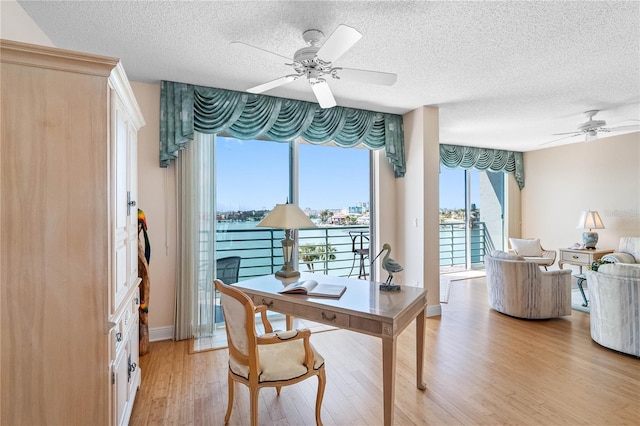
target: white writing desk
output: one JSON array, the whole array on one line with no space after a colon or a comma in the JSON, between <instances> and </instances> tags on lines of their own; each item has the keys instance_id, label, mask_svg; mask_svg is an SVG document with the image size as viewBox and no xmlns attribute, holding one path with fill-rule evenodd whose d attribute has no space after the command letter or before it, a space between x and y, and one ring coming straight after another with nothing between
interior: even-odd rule
<instances>
[{"instance_id":1,"label":"white writing desk","mask_svg":"<svg viewBox=\"0 0 640 426\"><path fill-rule=\"evenodd\" d=\"M427 304L427 290L423 288L403 286L401 291L391 292L379 291L379 283L369 281L307 273L303 273L299 279L283 279L271 275L240 282L233 285L250 296L255 305L267 305L267 309L287 315L287 329L292 328L292 317L298 317L382 338L382 360L384 415L384 425L393 424L394 410L396 351L396 337L416 318L416 383L419 390L427 389L423 379L424 338L425 326L425 311ZM276 293L286 285L296 281L312 279L320 283L341 284L348 287L340 299L312 297L301 295L284 295Z\"/></svg>"}]
</instances>

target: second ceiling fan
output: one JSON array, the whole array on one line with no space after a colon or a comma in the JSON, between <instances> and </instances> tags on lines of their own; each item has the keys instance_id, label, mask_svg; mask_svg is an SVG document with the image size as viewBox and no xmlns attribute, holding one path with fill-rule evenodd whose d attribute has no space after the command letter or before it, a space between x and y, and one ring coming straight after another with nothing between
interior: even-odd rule
<instances>
[{"instance_id":1,"label":"second ceiling fan","mask_svg":"<svg viewBox=\"0 0 640 426\"><path fill-rule=\"evenodd\" d=\"M262 93L304 77L309 83L319 104L323 108L330 108L336 105L335 99L326 79L330 77L337 79L352 79L360 82L390 86L394 84L398 75L391 73L340 67L334 67L333 62L340 58L343 54L359 41L362 36L355 28L340 24L336 29L321 45L321 41L324 35L321 31L313 29L305 31L302 36L307 45L294 53L293 59L241 42L231 42L231 47L242 53L257 55L267 59L279 61L293 68L294 73L273 80L247 89L251 93Z\"/></svg>"}]
</instances>

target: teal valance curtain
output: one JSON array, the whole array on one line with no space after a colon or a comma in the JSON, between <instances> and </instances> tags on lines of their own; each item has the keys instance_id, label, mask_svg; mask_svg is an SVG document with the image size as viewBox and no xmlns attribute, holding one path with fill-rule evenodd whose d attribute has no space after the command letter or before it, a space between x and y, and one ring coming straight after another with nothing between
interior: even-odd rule
<instances>
[{"instance_id":1,"label":"teal valance curtain","mask_svg":"<svg viewBox=\"0 0 640 426\"><path fill-rule=\"evenodd\" d=\"M337 106L329 109L321 109L319 105L314 103L167 81L161 81L160 139L160 166L165 168L194 137L194 130L206 134L227 134L239 139L256 139L265 138L277 141L290 141L300 137L312 144L322 144L332 141L341 147L354 147L361 144L372 150L385 149L385 155L393 166L396 178L405 175L404 139L402 116Z\"/></svg>"},{"instance_id":2,"label":"teal valance curtain","mask_svg":"<svg viewBox=\"0 0 640 426\"><path fill-rule=\"evenodd\" d=\"M440 162L445 166L451 168L459 167L465 169L474 168L478 170L502 171L507 173L514 174L517 182L520 189L524 188L525 181L524 177L523 154L519 152L482 148L440 144Z\"/></svg>"}]
</instances>

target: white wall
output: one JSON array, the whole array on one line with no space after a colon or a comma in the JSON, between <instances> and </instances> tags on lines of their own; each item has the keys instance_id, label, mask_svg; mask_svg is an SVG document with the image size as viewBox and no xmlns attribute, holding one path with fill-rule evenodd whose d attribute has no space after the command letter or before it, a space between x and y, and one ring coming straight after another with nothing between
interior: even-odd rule
<instances>
[{"instance_id":1,"label":"white wall","mask_svg":"<svg viewBox=\"0 0 640 426\"><path fill-rule=\"evenodd\" d=\"M405 267L398 281L410 286L422 286L428 289L428 316L440 315L439 266L439 109L429 107L421 107L404 115L405 154L407 167L406 177L394 180L397 197L397 236L398 256L396 260Z\"/></svg>"},{"instance_id":2,"label":"white wall","mask_svg":"<svg viewBox=\"0 0 640 426\"><path fill-rule=\"evenodd\" d=\"M35 23L19 4L14 0L2 0L0 3L0 38L53 47L55 46L50 39Z\"/></svg>"},{"instance_id":3,"label":"white wall","mask_svg":"<svg viewBox=\"0 0 640 426\"><path fill-rule=\"evenodd\" d=\"M617 248L620 236L640 236L640 132L603 138L588 143L584 142L524 153L525 187L522 191L522 237L540 237L544 247L550 249L568 247L575 242L582 242L582 230L576 228L581 211L589 209L598 211L606 228L598 231L599 237L598 248Z\"/></svg>"},{"instance_id":4,"label":"white wall","mask_svg":"<svg viewBox=\"0 0 640 426\"><path fill-rule=\"evenodd\" d=\"M150 273L149 324L151 340L172 337L175 307L176 245L176 228L175 165L165 168L159 168L159 131L160 85L131 82L132 88L147 123L138 133L138 207L144 211L147 221L149 238L151 246Z\"/></svg>"}]
</instances>

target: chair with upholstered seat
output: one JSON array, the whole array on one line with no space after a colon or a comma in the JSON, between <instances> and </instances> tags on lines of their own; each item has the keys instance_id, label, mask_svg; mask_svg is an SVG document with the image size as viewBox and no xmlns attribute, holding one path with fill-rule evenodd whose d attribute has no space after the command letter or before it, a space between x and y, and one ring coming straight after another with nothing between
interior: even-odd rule
<instances>
[{"instance_id":1,"label":"chair with upholstered seat","mask_svg":"<svg viewBox=\"0 0 640 426\"><path fill-rule=\"evenodd\" d=\"M278 396L282 386L292 385L313 376L317 376L318 382L315 411L316 425L321 425L321 408L326 379L323 357L318 354L310 343L310 331L305 329L274 332L266 314L268 308L264 305L255 306L250 298L238 289L227 285L219 280L215 280L215 287L221 294L229 352L228 393L228 405L225 417L225 423L229 423L234 399L234 388L236 381L249 387L250 395L250 417L252 426L258 425L258 394L262 387L275 387ZM266 334L258 335L256 331L256 313L260 313Z\"/></svg>"},{"instance_id":2,"label":"chair with upholstered seat","mask_svg":"<svg viewBox=\"0 0 640 426\"><path fill-rule=\"evenodd\" d=\"M539 239L523 239L509 238L509 242L512 250L517 255L524 257L527 261L535 263L540 266L543 266L547 270L548 266L552 266L556 259L556 250L546 250L542 247Z\"/></svg>"}]
</instances>

